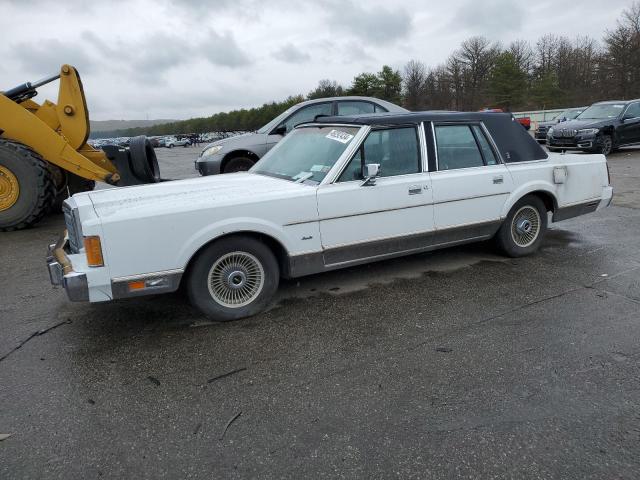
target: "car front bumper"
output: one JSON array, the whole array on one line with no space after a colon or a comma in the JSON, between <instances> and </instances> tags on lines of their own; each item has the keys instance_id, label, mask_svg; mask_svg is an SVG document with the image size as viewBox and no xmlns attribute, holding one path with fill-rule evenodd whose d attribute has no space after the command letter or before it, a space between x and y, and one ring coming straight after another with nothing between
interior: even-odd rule
<instances>
[{"instance_id":1,"label":"car front bumper","mask_svg":"<svg viewBox=\"0 0 640 480\"><path fill-rule=\"evenodd\" d=\"M211 155L203 158L199 157L195 162L195 170L199 172L203 176L213 175L220 174L221 170L221 166L224 156L224 155L217 154L215 155Z\"/></svg>"},{"instance_id":2,"label":"car front bumper","mask_svg":"<svg viewBox=\"0 0 640 480\"><path fill-rule=\"evenodd\" d=\"M87 277L85 273L74 272L71 262L65 250L68 243L68 237L66 233L59 239L57 243L49 245L47 257L47 264L51 283L55 286L62 286L66 292L69 300L76 302L84 302L89 301L89 290Z\"/></svg>"},{"instance_id":3,"label":"car front bumper","mask_svg":"<svg viewBox=\"0 0 640 480\"><path fill-rule=\"evenodd\" d=\"M55 286L62 286L65 290L69 299L74 302L101 302L140 296L174 292L179 288L184 271L180 269L154 272L145 274L114 278L109 277L108 270L104 267L87 267L84 254L69 254L69 240L67 231L55 244L48 245L47 263L51 284Z\"/></svg>"},{"instance_id":4,"label":"car front bumper","mask_svg":"<svg viewBox=\"0 0 640 480\"><path fill-rule=\"evenodd\" d=\"M548 147L566 150L598 150L601 146L601 137L597 136L581 136L580 135L573 137L563 137L557 138L548 136L546 143Z\"/></svg>"}]
</instances>

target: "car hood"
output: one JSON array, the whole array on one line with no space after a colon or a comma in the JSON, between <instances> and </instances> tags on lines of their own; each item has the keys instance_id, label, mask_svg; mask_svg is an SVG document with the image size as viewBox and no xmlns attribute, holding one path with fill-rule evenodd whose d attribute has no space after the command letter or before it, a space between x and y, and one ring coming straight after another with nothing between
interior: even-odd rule
<instances>
[{"instance_id":1,"label":"car hood","mask_svg":"<svg viewBox=\"0 0 640 480\"><path fill-rule=\"evenodd\" d=\"M546 121L538 122L538 127L551 127L557 124L558 122L554 120L550 121Z\"/></svg>"},{"instance_id":2,"label":"car hood","mask_svg":"<svg viewBox=\"0 0 640 480\"><path fill-rule=\"evenodd\" d=\"M223 149L228 148L244 147L266 143L268 135L254 132L251 132L222 139L208 144L203 148L202 152L213 146L223 146Z\"/></svg>"},{"instance_id":3,"label":"car hood","mask_svg":"<svg viewBox=\"0 0 640 480\"><path fill-rule=\"evenodd\" d=\"M577 130L581 129L590 128L598 128L606 124L610 120L601 120L586 119L582 120L570 120L563 122L558 123L557 129ZM556 128L554 126L554 131Z\"/></svg>"},{"instance_id":4,"label":"car hood","mask_svg":"<svg viewBox=\"0 0 640 480\"><path fill-rule=\"evenodd\" d=\"M246 172L164 182L139 186L103 189L81 194L89 196L97 216L106 221L119 218L137 218L168 215L172 213L187 211L191 212L216 207L225 207L266 201L281 198L290 198L299 195L315 195L315 189L307 185L303 185L284 180Z\"/></svg>"}]
</instances>

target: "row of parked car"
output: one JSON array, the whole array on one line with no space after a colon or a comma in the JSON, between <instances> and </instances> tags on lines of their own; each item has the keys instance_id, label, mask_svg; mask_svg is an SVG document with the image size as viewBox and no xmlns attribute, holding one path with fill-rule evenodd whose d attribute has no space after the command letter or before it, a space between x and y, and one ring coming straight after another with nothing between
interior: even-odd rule
<instances>
[{"instance_id":1,"label":"row of parked car","mask_svg":"<svg viewBox=\"0 0 640 480\"><path fill-rule=\"evenodd\" d=\"M534 135L540 143L546 143L549 151L559 151L576 150L607 155L621 147L640 143L640 99L635 100L598 102L588 107L570 108L561 113L552 121L539 123Z\"/></svg>"}]
</instances>

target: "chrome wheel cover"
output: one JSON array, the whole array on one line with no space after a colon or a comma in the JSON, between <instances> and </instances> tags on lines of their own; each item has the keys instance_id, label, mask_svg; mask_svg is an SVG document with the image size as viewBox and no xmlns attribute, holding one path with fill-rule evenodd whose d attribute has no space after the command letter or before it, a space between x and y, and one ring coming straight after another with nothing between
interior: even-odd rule
<instances>
[{"instance_id":1,"label":"chrome wheel cover","mask_svg":"<svg viewBox=\"0 0 640 480\"><path fill-rule=\"evenodd\" d=\"M259 296L264 286L265 278L264 268L259 260L252 254L240 251L228 253L218 258L209 271L207 281L210 295L220 305L227 308L239 308L250 304Z\"/></svg>"},{"instance_id":2,"label":"chrome wheel cover","mask_svg":"<svg viewBox=\"0 0 640 480\"><path fill-rule=\"evenodd\" d=\"M525 248L531 246L537 239L539 235L541 226L541 219L540 214L536 208L529 205L525 205L518 210L513 217L511 227L511 235L514 242L518 247Z\"/></svg>"}]
</instances>

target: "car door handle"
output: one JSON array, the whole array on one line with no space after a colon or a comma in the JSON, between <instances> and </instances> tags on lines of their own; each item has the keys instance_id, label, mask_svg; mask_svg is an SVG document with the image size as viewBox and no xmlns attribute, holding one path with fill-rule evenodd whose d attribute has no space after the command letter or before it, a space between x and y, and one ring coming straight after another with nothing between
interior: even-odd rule
<instances>
[{"instance_id":1,"label":"car door handle","mask_svg":"<svg viewBox=\"0 0 640 480\"><path fill-rule=\"evenodd\" d=\"M501 175L493 178L493 184L502 184L504 181L504 179L502 175Z\"/></svg>"},{"instance_id":2,"label":"car door handle","mask_svg":"<svg viewBox=\"0 0 640 480\"><path fill-rule=\"evenodd\" d=\"M409 195L414 195L423 193L422 192L422 187L418 185L413 185L409 187L408 191Z\"/></svg>"}]
</instances>

